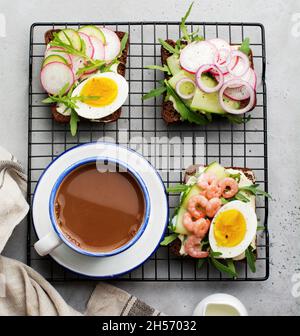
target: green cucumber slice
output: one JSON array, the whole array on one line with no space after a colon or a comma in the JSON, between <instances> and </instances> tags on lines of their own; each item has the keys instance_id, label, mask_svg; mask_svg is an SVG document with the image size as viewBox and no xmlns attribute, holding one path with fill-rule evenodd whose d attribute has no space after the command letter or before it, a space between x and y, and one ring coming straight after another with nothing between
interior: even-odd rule
<instances>
[{"instance_id":1,"label":"green cucumber slice","mask_svg":"<svg viewBox=\"0 0 300 336\"><path fill-rule=\"evenodd\" d=\"M177 55L173 54L167 58L167 64L173 76L174 75L175 75L182 70L182 69L180 65L179 58Z\"/></svg>"},{"instance_id":2,"label":"green cucumber slice","mask_svg":"<svg viewBox=\"0 0 300 336\"><path fill-rule=\"evenodd\" d=\"M183 224L183 217L187 210L188 203L191 197L200 193L200 190L198 186L197 185L193 185L190 190L185 197L177 214L175 226L174 231L179 234L188 235L189 233Z\"/></svg>"},{"instance_id":3,"label":"green cucumber slice","mask_svg":"<svg viewBox=\"0 0 300 336\"><path fill-rule=\"evenodd\" d=\"M106 41L104 33L101 30L101 29L93 25L89 25L87 26L82 27L77 31L84 33L89 36L93 36L101 40L104 45Z\"/></svg>"},{"instance_id":4,"label":"green cucumber slice","mask_svg":"<svg viewBox=\"0 0 300 336\"><path fill-rule=\"evenodd\" d=\"M222 179L226 178L227 176L224 166L223 168L219 163L215 162L213 162L207 166L204 171L206 173L210 173L214 174L217 178L221 180Z\"/></svg>"},{"instance_id":5,"label":"green cucumber slice","mask_svg":"<svg viewBox=\"0 0 300 336\"><path fill-rule=\"evenodd\" d=\"M179 92L183 95L185 96L190 95L193 93L194 93L195 89L195 84L191 83L193 82L187 81L185 81L179 84Z\"/></svg>"},{"instance_id":6,"label":"green cucumber slice","mask_svg":"<svg viewBox=\"0 0 300 336\"><path fill-rule=\"evenodd\" d=\"M200 110L205 112L219 114L226 114L226 113L221 106L219 102L219 92L207 93L204 92L198 88L197 88L191 104L192 109ZM217 84L215 80L209 76L202 74L202 79L205 85L209 87L213 87ZM240 102L232 100L228 98L224 97L223 100L227 104L232 108L237 109L240 107Z\"/></svg>"},{"instance_id":7,"label":"green cucumber slice","mask_svg":"<svg viewBox=\"0 0 300 336\"><path fill-rule=\"evenodd\" d=\"M44 60L42 66L43 67L48 64L54 62L58 62L63 63L67 65L68 65L68 63L64 57L57 55L49 55L51 56L47 56Z\"/></svg>"},{"instance_id":8,"label":"green cucumber slice","mask_svg":"<svg viewBox=\"0 0 300 336\"><path fill-rule=\"evenodd\" d=\"M80 51L82 48L82 41L78 32L73 29L63 29L58 33L58 37L65 43L69 45L72 45L76 50Z\"/></svg>"}]
</instances>

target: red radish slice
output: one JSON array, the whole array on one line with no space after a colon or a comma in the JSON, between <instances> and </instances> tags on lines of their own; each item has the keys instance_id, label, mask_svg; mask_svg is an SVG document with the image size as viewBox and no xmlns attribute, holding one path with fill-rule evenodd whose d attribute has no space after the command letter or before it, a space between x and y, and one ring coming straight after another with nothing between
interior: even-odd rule
<instances>
[{"instance_id":1,"label":"red radish slice","mask_svg":"<svg viewBox=\"0 0 300 336\"><path fill-rule=\"evenodd\" d=\"M232 88L228 87L224 92L224 95L233 100L239 101L242 100L248 99L250 96L249 90L243 85L241 86L236 88ZM255 92L256 90L257 77L254 70L250 68L248 72L249 74L247 82L246 80L244 81L249 83Z\"/></svg>"},{"instance_id":2,"label":"red radish slice","mask_svg":"<svg viewBox=\"0 0 300 336\"><path fill-rule=\"evenodd\" d=\"M180 63L183 69L191 73L196 73L200 66L207 64L213 64L218 53L217 48L212 44L206 41L202 41L198 42L193 42L189 44L181 51L180 58Z\"/></svg>"},{"instance_id":3,"label":"red radish slice","mask_svg":"<svg viewBox=\"0 0 300 336\"><path fill-rule=\"evenodd\" d=\"M45 58L51 55L58 55L64 58L67 62L67 63L71 65L72 63L72 61L70 55L64 52L64 49L61 47L50 47L46 49L45 54ZM60 50L62 51L59 51Z\"/></svg>"},{"instance_id":4,"label":"red radish slice","mask_svg":"<svg viewBox=\"0 0 300 336\"><path fill-rule=\"evenodd\" d=\"M93 59L98 60L105 60L105 49L103 44L102 41L97 38L93 36L90 36L90 40L93 46L94 50L94 52Z\"/></svg>"},{"instance_id":5,"label":"red radish slice","mask_svg":"<svg viewBox=\"0 0 300 336\"><path fill-rule=\"evenodd\" d=\"M72 61L72 70L74 74L76 79L80 77L81 76L77 75L78 70L84 67L85 65L85 60L81 57L73 55L71 55Z\"/></svg>"},{"instance_id":6,"label":"red radish slice","mask_svg":"<svg viewBox=\"0 0 300 336\"><path fill-rule=\"evenodd\" d=\"M52 63L48 63L41 71L41 83L44 89L50 94L54 95L59 93L63 88L67 84L69 84L67 91L71 88L75 80L74 75L70 67L65 64L58 62L54 62Z\"/></svg>"},{"instance_id":7,"label":"red radish slice","mask_svg":"<svg viewBox=\"0 0 300 336\"><path fill-rule=\"evenodd\" d=\"M212 93L217 91L222 87L224 80L222 71L215 65L213 64L206 64L208 65L204 65L199 68L196 74L196 82L198 87L203 91L207 93ZM206 72L211 72L212 70L216 73L218 73L219 81L219 83L214 87L209 87L204 84L202 80L202 74Z\"/></svg>"},{"instance_id":8,"label":"red radish slice","mask_svg":"<svg viewBox=\"0 0 300 336\"><path fill-rule=\"evenodd\" d=\"M254 89L250 86L250 84L242 80L238 79L227 82L223 85L219 92L219 100L220 104L225 111L231 114L243 114L247 112L254 106L255 102L255 93ZM241 109L236 109L232 108L225 104L223 97L225 90L227 90L230 85L239 85L239 88L244 87L246 91L247 89L249 96L249 100L248 105Z\"/></svg>"},{"instance_id":9,"label":"red radish slice","mask_svg":"<svg viewBox=\"0 0 300 336\"><path fill-rule=\"evenodd\" d=\"M233 61L229 63L228 68L229 73L236 77L241 77L245 75L250 67L250 64L248 56L242 52L238 50L232 50L231 55L233 60L234 57L238 57L238 61L235 65Z\"/></svg>"},{"instance_id":10,"label":"red radish slice","mask_svg":"<svg viewBox=\"0 0 300 336\"><path fill-rule=\"evenodd\" d=\"M119 55L121 49L121 45L119 37L117 36L115 32L107 28L102 27L101 30L103 33L105 37L105 42L104 46L105 50L105 60L109 62L110 61L111 61Z\"/></svg>"},{"instance_id":11,"label":"red radish slice","mask_svg":"<svg viewBox=\"0 0 300 336\"><path fill-rule=\"evenodd\" d=\"M214 45L217 49L219 53L218 61L217 64L220 65L224 64L227 61L228 55L231 51L231 48L229 44L224 40L219 38L217 38L209 40L210 43ZM222 54L221 52L222 50Z\"/></svg>"},{"instance_id":12,"label":"red radish slice","mask_svg":"<svg viewBox=\"0 0 300 336\"><path fill-rule=\"evenodd\" d=\"M80 32L79 31L80 38L84 41L86 54L89 58L93 58L94 54L94 48L89 36L87 34Z\"/></svg>"}]
</instances>

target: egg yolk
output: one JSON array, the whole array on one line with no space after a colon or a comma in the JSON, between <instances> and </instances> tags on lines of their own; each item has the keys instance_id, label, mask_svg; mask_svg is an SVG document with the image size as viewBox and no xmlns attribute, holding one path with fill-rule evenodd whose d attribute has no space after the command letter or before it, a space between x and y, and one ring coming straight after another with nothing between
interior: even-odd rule
<instances>
[{"instance_id":1,"label":"egg yolk","mask_svg":"<svg viewBox=\"0 0 300 336\"><path fill-rule=\"evenodd\" d=\"M245 236L246 232L246 222L244 217L242 213L234 209L230 209L232 210L227 210L220 213L216 218L214 226L214 236L218 246L227 247L232 247L236 246L242 242Z\"/></svg>"},{"instance_id":2,"label":"egg yolk","mask_svg":"<svg viewBox=\"0 0 300 336\"><path fill-rule=\"evenodd\" d=\"M88 98L84 99L84 103L90 106L95 107L103 107L109 105L116 99L118 92L118 87L115 81L109 78L103 77L99 77L97 78L93 78L87 81L87 82L81 90L80 95L84 97L91 97L90 99Z\"/></svg>"}]
</instances>

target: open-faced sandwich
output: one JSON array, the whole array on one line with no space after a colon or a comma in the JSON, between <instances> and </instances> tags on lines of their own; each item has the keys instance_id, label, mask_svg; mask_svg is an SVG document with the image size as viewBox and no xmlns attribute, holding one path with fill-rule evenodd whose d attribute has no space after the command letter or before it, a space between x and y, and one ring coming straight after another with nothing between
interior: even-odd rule
<instances>
[{"instance_id":1,"label":"open-faced sandwich","mask_svg":"<svg viewBox=\"0 0 300 336\"><path fill-rule=\"evenodd\" d=\"M128 34L124 32L115 32L107 28L90 25L81 27L77 30L72 29L54 30L47 31L45 35L46 49L41 71L41 85L50 96L42 102L51 104L52 114L55 121L62 123L70 123L72 136L76 134L77 122L81 119L106 123L115 121L120 117L121 109L128 95L128 84L124 77L128 48Z\"/></svg>"},{"instance_id":2,"label":"open-faced sandwich","mask_svg":"<svg viewBox=\"0 0 300 336\"><path fill-rule=\"evenodd\" d=\"M168 189L169 193L174 192L181 193L179 205L175 210L169 226L170 233L161 244L170 246L172 253L178 256L195 258L199 260L198 266L202 266L205 261L209 261L219 270L237 278L235 263L245 259L253 272L255 272L256 250L256 232L263 227L258 226L255 205L255 196L269 196L266 192L262 191L255 182L255 176L251 170L243 168L224 168L215 161L206 167L202 166L192 166L187 170L184 183Z\"/></svg>"},{"instance_id":3,"label":"open-faced sandwich","mask_svg":"<svg viewBox=\"0 0 300 336\"><path fill-rule=\"evenodd\" d=\"M225 117L232 122L241 123L248 119L241 116L254 108L256 104L256 90L257 78L254 68L253 57L248 37L239 45L231 45L225 40L218 38L204 40L197 32L189 33L185 23L191 10L192 4L180 24L182 35L177 41L169 39L165 40L159 39L161 46L161 56L162 66L158 65L150 66L146 68L164 71L165 78L160 86L152 90L142 98L147 99L163 94L164 100L162 106L162 116L166 123L171 124L186 121L202 125L211 122L215 116Z\"/></svg>"}]
</instances>

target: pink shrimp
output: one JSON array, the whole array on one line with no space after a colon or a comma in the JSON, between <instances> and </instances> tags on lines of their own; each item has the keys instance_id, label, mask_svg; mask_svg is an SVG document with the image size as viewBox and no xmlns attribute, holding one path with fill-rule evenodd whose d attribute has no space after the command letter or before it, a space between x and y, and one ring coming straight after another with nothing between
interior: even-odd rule
<instances>
[{"instance_id":1,"label":"pink shrimp","mask_svg":"<svg viewBox=\"0 0 300 336\"><path fill-rule=\"evenodd\" d=\"M187 208L192 217L196 218L194 219L204 218L205 216L205 209L208 201L204 196L200 195L194 195L194 196L190 198Z\"/></svg>"},{"instance_id":2,"label":"pink shrimp","mask_svg":"<svg viewBox=\"0 0 300 336\"><path fill-rule=\"evenodd\" d=\"M232 178L228 177L226 178L225 178L219 182L219 185L222 191L222 195L225 199L233 197L238 191L238 185L237 181Z\"/></svg>"},{"instance_id":3,"label":"pink shrimp","mask_svg":"<svg viewBox=\"0 0 300 336\"><path fill-rule=\"evenodd\" d=\"M201 251L201 238L196 237L195 235L190 235L192 236L189 236L185 243L184 248L186 253L191 257L200 259L208 257L209 253L210 252L205 251Z\"/></svg>"},{"instance_id":4,"label":"pink shrimp","mask_svg":"<svg viewBox=\"0 0 300 336\"><path fill-rule=\"evenodd\" d=\"M203 218L199 218L194 220L193 216L188 212L186 212L183 217L183 224L186 229L191 232L195 231L194 230L195 225L200 225Z\"/></svg>"},{"instance_id":5,"label":"pink shrimp","mask_svg":"<svg viewBox=\"0 0 300 336\"><path fill-rule=\"evenodd\" d=\"M205 195L208 200L212 199L213 198L220 198L222 194L222 190L220 186L219 186L217 181L215 182L213 182L205 191Z\"/></svg>"},{"instance_id":6,"label":"pink shrimp","mask_svg":"<svg viewBox=\"0 0 300 336\"><path fill-rule=\"evenodd\" d=\"M201 220L197 221L197 222L194 226L193 233L194 231L195 236L201 239L203 239L206 235L210 227L211 222L209 221L211 220L202 218Z\"/></svg>"},{"instance_id":7,"label":"pink shrimp","mask_svg":"<svg viewBox=\"0 0 300 336\"><path fill-rule=\"evenodd\" d=\"M206 212L207 216L211 218L215 216L215 215L221 207L222 203L220 199L221 198L213 198L209 200L207 205L206 208Z\"/></svg>"},{"instance_id":8,"label":"pink shrimp","mask_svg":"<svg viewBox=\"0 0 300 336\"><path fill-rule=\"evenodd\" d=\"M197 184L201 189L206 190L209 186L217 181L217 177L213 174L207 173L203 173L200 177L197 183Z\"/></svg>"}]
</instances>

